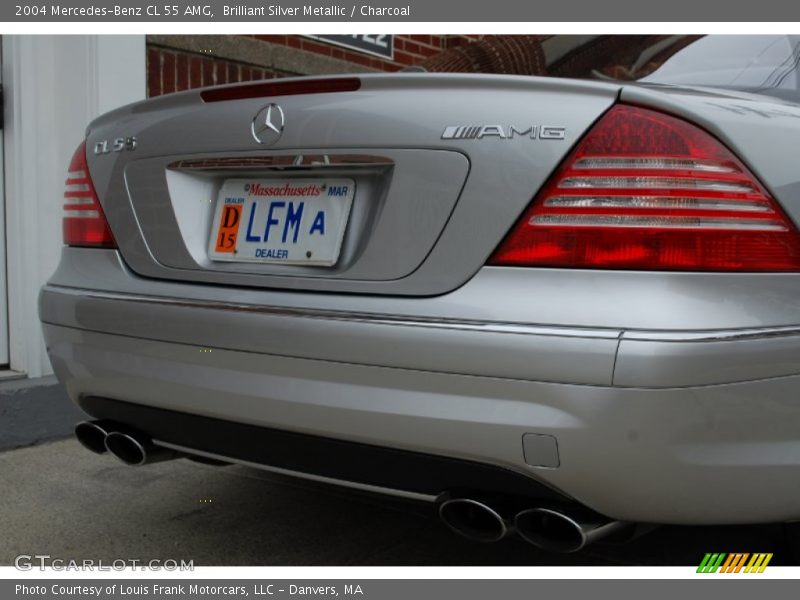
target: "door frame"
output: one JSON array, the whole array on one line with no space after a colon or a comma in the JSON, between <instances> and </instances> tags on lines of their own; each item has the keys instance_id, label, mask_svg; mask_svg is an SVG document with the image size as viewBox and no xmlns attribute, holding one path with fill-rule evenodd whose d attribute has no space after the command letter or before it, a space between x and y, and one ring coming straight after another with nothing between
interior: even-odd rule
<instances>
[{"instance_id":1,"label":"door frame","mask_svg":"<svg viewBox=\"0 0 800 600\"><path fill-rule=\"evenodd\" d=\"M3 111L0 115L0 232L2 232L2 239L0 243L0 371L7 370L10 362L9 353L9 343L10 339L7 283L7 263L6 259L7 249L6 216L6 197L4 157L5 153L5 137L4 133L6 117L5 112L5 91L3 87L4 81L2 70L0 70L0 106ZM0 65L5 55L2 50L2 41L5 36L0 36Z\"/></svg>"}]
</instances>

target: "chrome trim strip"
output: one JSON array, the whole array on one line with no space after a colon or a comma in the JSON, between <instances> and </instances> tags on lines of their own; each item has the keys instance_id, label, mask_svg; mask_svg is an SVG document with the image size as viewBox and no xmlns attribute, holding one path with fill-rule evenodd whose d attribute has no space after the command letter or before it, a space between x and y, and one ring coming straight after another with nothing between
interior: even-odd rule
<instances>
[{"instance_id":1,"label":"chrome trim strip","mask_svg":"<svg viewBox=\"0 0 800 600\"><path fill-rule=\"evenodd\" d=\"M646 341L670 343L675 342L712 342L746 340L754 340L771 338L796 336L800 335L800 326L786 326L785 327L755 328L732 330L708 331L623 331L620 339L626 341Z\"/></svg>"},{"instance_id":2,"label":"chrome trim strip","mask_svg":"<svg viewBox=\"0 0 800 600\"><path fill-rule=\"evenodd\" d=\"M741 173L738 169L720 162L712 160L674 158L667 156L639 157L611 156L601 156L589 155L574 161L573 169L601 170L616 169L669 170L689 170L710 173Z\"/></svg>"},{"instance_id":3,"label":"chrome trim strip","mask_svg":"<svg viewBox=\"0 0 800 600\"><path fill-rule=\"evenodd\" d=\"M728 217L712 218L681 216L671 216L609 215L593 214L549 213L532 216L529 221L529 225L535 226L540 225L550 226L587 227L632 228L649 227L684 230L715 229L733 231L786 231L786 226L779 221L772 219L740 218Z\"/></svg>"},{"instance_id":4,"label":"chrome trim strip","mask_svg":"<svg viewBox=\"0 0 800 600\"><path fill-rule=\"evenodd\" d=\"M154 439L153 443L159 446L185 453L238 464L280 474L327 484L331 484L369 492L395 496L415 500L433 503L437 500L436 496L365 484L310 474L257 463L199 450Z\"/></svg>"},{"instance_id":5,"label":"chrome trim strip","mask_svg":"<svg viewBox=\"0 0 800 600\"><path fill-rule=\"evenodd\" d=\"M63 213L63 217L76 218L80 218L95 219L99 217L99 212L96 210L73 210L65 208L65 212ZM86 200L83 204L90 205Z\"/></svg>"},{"instance_id":6,"label":"chrome trim strip","mask_svg":"<svg viewBox=\"0 0 800 600\"><path fill-rule=\"evenodd\" d=\"M212 310L223 310L294 318L317 319L377 325L408 327L420 327L456 331L475 331L480 332L559 337L617 339L620 335L620 330L604 329L591 329L551 327L527 324L441 318L436 318L305 308L295 308L276 306L266 306L208 300L191 300L179 298L128 294L46 285L43 290L93 299Z\"/></svg>"},{"instance_id":7,"label":"chrome trim strip","mask_svg":"<svg viewBox=\"0 0 800 600\"><path fill-rule=\"evenodd\" d=\"M166 168L172 170L206 171L282 169L306 169L354 167L385 167L394 165L394 161L388 157L360 154L316 154L309 154L224 157L180 160L170 163Z\"/></svg>"}]
</instances>

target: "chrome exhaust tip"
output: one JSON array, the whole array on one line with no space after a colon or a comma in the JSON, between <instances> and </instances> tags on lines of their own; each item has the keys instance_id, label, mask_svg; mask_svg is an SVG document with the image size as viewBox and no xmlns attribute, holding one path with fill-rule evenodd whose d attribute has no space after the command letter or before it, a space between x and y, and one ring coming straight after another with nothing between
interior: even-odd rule
<instances>
[{"instance_id":1,"label":"chrome exhaust tip","mask_svg":"<svg viewBox=\"0 0 800 600\"><path fill-rule=\"evenodd\" d=\"M574 516L558 510L546 508L533 508L518 513L515 518L515 526L520 536L526 541L548 552L567 553L576 552L597 541L613 534L622 532L630 528L633 524L607 519L599 515Z\"/></svg>"},{"instance_id":2,"label":"chrome exhaust tip","mask_svg":"<svg viewBox=\"0 0 800 600\"><path fill-rule=\"evenodd\" d=\"M155 445L152 441L138 434L120 431L114 431L105 436L105 447L110 453L126 465L133 466L139 466L179 458L179 454L172 450Z\"/></svg>"},{"instance_id":3,"label":"chrome exhaust tip","mask_svg":"<svg viewBox=\"0 0 800 600\"><path fill-rule=\"evenodd\" d=\"M74 429L74 434L79 443L85 448L96 454L103 454L107 452L105 441L106 437L112 430L113 425L109 422L100 420L98 421L83 421L78 423Z\"/></svg>"},{"instance_id":4,"label":"chrome exhaust tip","mask_svg":"<svg viewBox=\"0 0 800 600\"><path fill-rule=\"evenodd\" d=\"M501 515L489 506L479 501L467 498L457 498L443 501L439 506L439 515L442 521L449 529L470 540L487 543L500 541L511 532L509 525Z\"/></svg>"}]
</instances>

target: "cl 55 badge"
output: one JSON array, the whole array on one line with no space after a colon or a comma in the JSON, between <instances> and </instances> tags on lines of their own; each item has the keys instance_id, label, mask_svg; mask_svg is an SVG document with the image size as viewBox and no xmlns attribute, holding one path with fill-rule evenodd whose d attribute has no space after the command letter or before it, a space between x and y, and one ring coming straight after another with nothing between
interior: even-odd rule
<instances>
[{"instance_id":1,"label":"cl 55 badge","mask_svg":"<svg viewBox=\"0 0 800 600\"><path fill-rule=\"evenodd\" d=\"M450 126L446 127L440 139L482 139L486 137L493 137L503 139L512 139L516 137L525 137L531 139L537 139L561 140L565 139L566 128L561 126L552 126L548 125L521 127L494 125L473 125L469 126Z\"/></svg>"},{"instance_id":2,"label":"cl 55 badge","mask_svg":"<svg viewBox=\"0 0 800 600\"><path fill-rule=\"evenodd\" d=\"M122 137L111 140L106 140L98 141L94 146L94 154L96 155L107 154L112 152L133 151L137 146L137 137L129 136L131 137Z\"/></svg>"}]
</instances>

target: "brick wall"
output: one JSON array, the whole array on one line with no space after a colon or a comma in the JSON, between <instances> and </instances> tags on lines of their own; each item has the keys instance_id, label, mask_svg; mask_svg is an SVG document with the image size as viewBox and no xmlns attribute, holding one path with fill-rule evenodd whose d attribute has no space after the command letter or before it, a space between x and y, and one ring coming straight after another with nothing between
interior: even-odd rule
<instances>
[{"instance_id":1,"label":"brick wall","mask_svg":"<svg viewBox=\"0 0 800 600\"><path fill-rule=\"evenodd\" d=\"M478 39L480 36L456 35L394 35L394 60L389 60L362 53L301 36L283 35L255 35L254 38L275 44L292 47L379 70L390 72L397 71L405 67L416 64L443 50L458 46L474 39Z\"/></svg>"},{"instance_id":2,"label":"brick wall","mask_svg":"<svg viewBox=\"0 0 800 600\"><path fill-rule=\"evenodd\" d=\"M202 87L253 80L267 79L291 74L236 61L175 49L148 45L147 50L147 71L148 97Z\"/></svg>"},{"instance_id":3,"label":"brick wall","mask_svg":"<svg viewBox=\"0 0 800 600\"><path fill-rule=\"evenodd\" d=\"M193 43L175 47L147 41L147 76L149 97L206 86L295 75L317 74L312 71L303 72L296 67L281 68L281 64L258 64L255 60L239 59L229 56L221 56L212 49L201 49L203 36L184 36ZM394 40L395 47L394 60L387 60L301 36L289 35L251 35L246 37L251 42L291 49L314 56L330 58L357 66L364 70L392 72L420 62L444 50L462 45L479 38L475 35L395 35Z\"/></svg>"}]
</instances>

